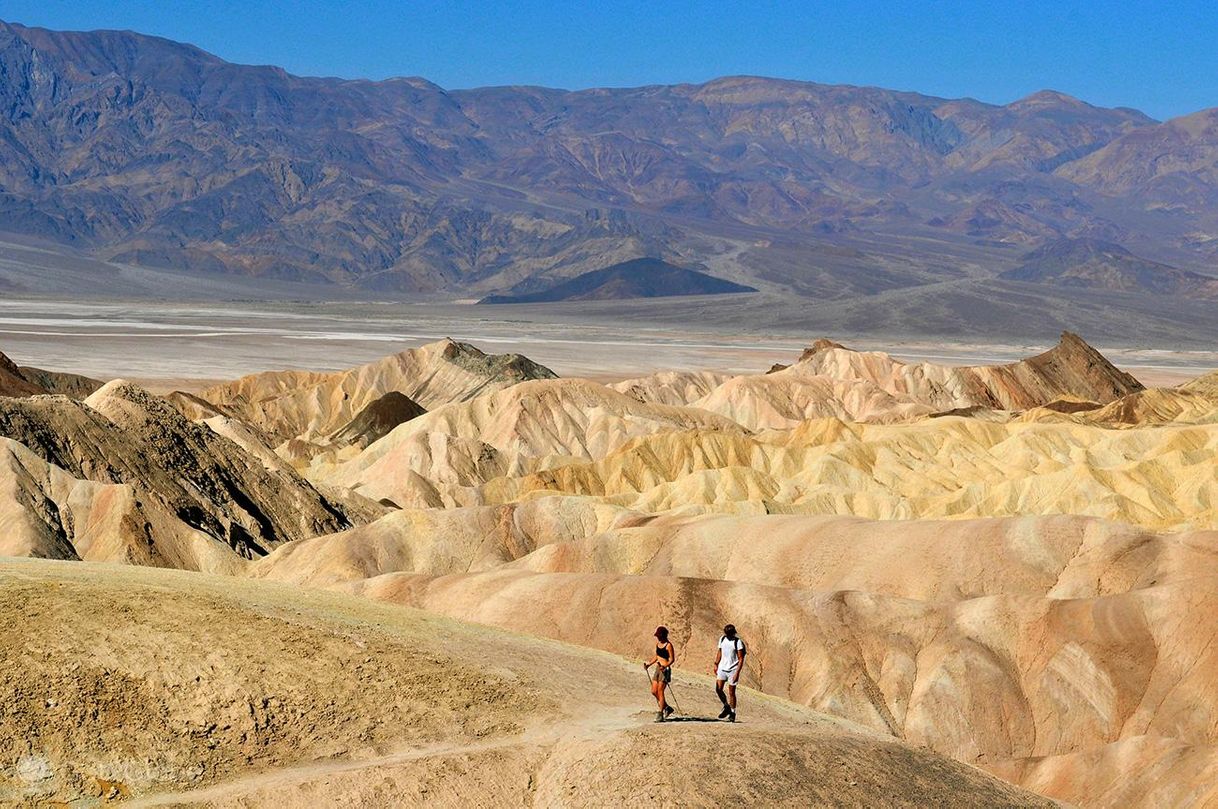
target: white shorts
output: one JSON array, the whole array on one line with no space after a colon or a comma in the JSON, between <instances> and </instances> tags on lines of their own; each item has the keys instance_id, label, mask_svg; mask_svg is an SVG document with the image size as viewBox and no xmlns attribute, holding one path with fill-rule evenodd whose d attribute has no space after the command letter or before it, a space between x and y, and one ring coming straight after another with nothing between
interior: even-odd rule
<instances>
[{"instance_id":1,"label":"white shorts","mask_svg":"<svg viewBox=\"0 0 1218 809\"><path fill-rule=\"evenodd\" d=\"M716 674L717 680L726 682L727 684L735 686L738 683L734 680L738 680L739 674L738 670L725 671L723 670L718 670Z\"/></svg>"}]
</instances>

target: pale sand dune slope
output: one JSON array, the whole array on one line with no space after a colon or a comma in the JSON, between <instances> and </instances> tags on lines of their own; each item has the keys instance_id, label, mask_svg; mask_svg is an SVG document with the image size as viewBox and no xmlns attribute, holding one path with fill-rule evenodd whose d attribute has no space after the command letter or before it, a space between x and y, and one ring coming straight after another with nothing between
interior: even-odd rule
<instances>
[{"instance_id":1,"label":"pale sand dune slope","mask_svg":"<svg viewBox=\"0 0 1218 809\"><path fill-rule=\"evenodd\" d=\"M439 575L488 570L506 565L534 572L664 576L749 583L810 590L847 589L928 601L957 600L995 595L1093 599L1186 578L1218 558L1218 531L1160 534L1120 523L1074 516L960 520L874 521L852 517L756 516L653 516L605 505L589 498L547 497L516 504L443 510L413 509L398 511L357 529L285 545L248 568L251 575L302 584L323 585L399 572Z\"/></svg>"},{"instance_id":2,"label":"pale sand dune slope","mask_svg":"<svg viewBox=\"0 0 1218 809\"><path fill-rule=\"evenodd\" d=\"M1103 403L1142 389L1136 379L1112 366L1101 354L1076 335L1066 332L1057 346L1040 355L1008 365L963 367L901 362L884 353L853 351L826 340L819 341L792 366L769 374L735 377L716 388L692 405L728 416L751 429L791 427L808 418L834 417L856 421L893 421L936 412L975 407L1004 410L1022 410L1046 404L1066 394Z\"/></svg>"},{"instance_id":3,"label":"pale sand dune slope","mask_svg":"<svg viewBox=\"0 0 1218 809\"><path fill-rule=\"evenodd\" d=\"M721 624L730 619L744 629L754 651L744 677L750 685L913 741L1064 800L1095 806L1123 806L1163 795L1177 803L1200 787L1218 741L1218 716L1205 707L1218 659L1209 615L1218 607L1218 576L1208 574L1218 561L1218 531L1162 535L1123 524L1073 516L954 521L871 521L848 517L752 516L652 516L596 504L589 498L549 497L492 508L400 512L353 532L286 545L251 568L254 575L350 592L506 628L631 655L657 622L671 627L680 658L696 670L708 665ZM1098 780L1124 755L1138 753L1132 768L1167 769L1175 779L1167 786L1132 774L1118 791ZM1137 746L1141 737L1160 737L1197 751L1179 762L1162 746Z\"/></svg>"},{"instance_id":4,"label":"pale sand dune slope","mask_svg":"<svg viewBox=\"0 0 1218 809\"><path fill-rule=\"evenodd\" d=\"M636 437L694 428L743 435L746 431L726 418L697 409L641 402L596 382L563 379L525 382L472 401L446 405L401 425L347 462L334 466L321 462L309 470L311 480L352 488L373 499L389 498L400 505L417 502L413 479L405 472L414 472L440 487L470 487L496 476L525 474L530 471L603 456Z\"/></svg>"},{"instance_id":5,"label":"pale sand dune slope","mask_svg":"<svg viewBox=\"0 0 1218 809\"><path fill-rule=\"evenodd\" d=\"M744 680L750 685L860 723L992 771L1066 801L1094 806L1119 806L1098 800L1104 770L1087 767L1085 755L1067 772L1068 760L1045 766L1044 759L1083 753L1105 762L1123 753L1120 743L1150 736L1208 752L1175 765L1175 780L1166 784L1142 777L1164 764L1157 748L1126 764L1125 797L1159 795L1175 806L1201 789L1211 768L1218 729L1210 698L1217 660L1210 617L1218 606L1218 583L1165 585L1102 598L1061 600L1021 596L993 596L957 601L927 602L854 591L810 591L714 580L504 570L435 578L401 573L348 583L344 590L457 617L628 654L659 620L674 630L679 657L695 668L709 666L724 616L741 626L754 651ZM1053 780L1044 777L1054 766L1061 774Z\"/></svg>"},{"instance_id":6,"label":"pale sand dune slope","mask_svg":"<svg viewBox=\"0 0 1218 809\"><path fill-rule=\"evenodd\" d=\"M692 403L693 407L725 416L742 425L752 429L789 428L811 418L839 418L844 420L881 422L900 421L931 414L943 408L903 394L893 394L871 380L839 379L818 373L809 367L798 364L780 372L764 375L734 377Z\"/></svg>"},{"instance_id":7,"label":"pale sand dune slope","mask_svg":"<svg viewBox=\"0 0 1218 809\"><path fill-rule=\"evenodd\" d=\"M751 436L722 431L667 432L636 438L598 461L571 464L527 475L492 479L473 492L453 492L451 499L474 503L508 502L546 492L591 496L640 511L791 512L809 514L844 514L883 519L1006 516L1026 514L1080 514L1133 523L1156 529L1218 526L1218 467L1211 462L1218 450L1218 425L1178 425L1118 431L1090 425L1040 421L996 423L951 416L902 425L848 424L835 420L808 421L794 429ZM391 490L395 478L392 470L378 470L378 486ZM349 482L359 486L363 479L356 475Z\"/></svg>"},{"instance_id":8,"label":"pale sand dune slope","mask_svg":"<svg viewBox=\"0 0 1218 809\"><path fill-rule=\"evenodd\" d=\"M608 385L613 389L643 402L681 406L692 404L732 378L731 374L709 371L662 371L643 377L629 379Z\"/></svg>"},{"instance_id":9,"label":"pale sand dune slope","mask_svg":"<svg viewBox=\"0 0 1218 809\"><path fill-rule=\"evenodd\" d=\"M527 556L541 547L559 543L581 543L638 515L584 498L549 497L523 504L455 509L402 509L354 530L287 545L249 567L248 575L301 584L320 586L404 570L437 574L487 570Z\"/></svg>"},{"instance_id":10,"label":"pale sand dune slope","mask_svg":"<svg viewBox=\"0 0 1218 809\"><path fill-rule=\"evenodd\" d=\"M1078 421L1116 427L1131 427L1170 423L1210 424L1218 422L1218 391L1210 391L1200 387L1194 389L1187 385L1168 389L1156 388L1127 395L1104 406L1078 414Z\"/></svg>"},{"instance_id":11,"label":"pale sand dune slope","mask_svg":"<svg viewBox=\"0 0 1218 809\"><path fill-rule=\"evenodd\" d=\"M1050 803L974 769L783 701L750 694L747 717L739 724L683 722L651 725L643 674L637 663L595 652L324 593L167 571L26 560L0 563L0 649L6 661L0 679L8 693L20 695L0 717L0 799L7 803L128 799L133 806L191 805L300 807L321 805L542 806L616 806L639 801L655 805L721 806L734 801L783 806L1046 806ZM686 710L704 715L714 711L708 680L678 675Z\"/></svg>"},{"instance_id":12,"label":"pale sand dune slope","mask_svg":"<svg viewBox=\"0 0 1218 809\"><path fill-rule=\"evenodd\" d=\"M362 409L391 391L400 392L428 410L445 403L463 401L504 388L524 380L554 378L553 372L519 355L486 355L471 345L445 340L412 349L349 370L327 374L293 371L280 371L255 374L203 390L198 397L225 413L235 415L281 442L294 438L312 440L328 436L350 422ZM192 407L184 396L175 401L192 418L215 415Z\"/></svg>"}]
</instances>

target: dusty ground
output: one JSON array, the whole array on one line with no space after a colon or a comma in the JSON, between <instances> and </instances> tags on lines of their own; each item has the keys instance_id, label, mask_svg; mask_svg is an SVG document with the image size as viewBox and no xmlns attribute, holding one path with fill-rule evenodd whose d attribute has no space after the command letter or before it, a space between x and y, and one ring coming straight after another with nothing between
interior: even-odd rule
<instances>
[{"instance_id":1,"label":"dusty ground","mask_svg":"<svg viewBox=\"0 0 1218 809\"><path fill-rule=\"evenodd\" d=\"M77 801L77 806L129 799L133 805L306 806L325 804L469 806L473 805L618 806L633 800L661 806L714 806L737 800L751 805L916 806L1036 806L1049 804L970 768L786 702L744 690L739 724L708 722L716 705L707 678L680 673L676 683L684 721L653 725L641 666L618 657L332 594L179 572L78 563L7 560L0 564L0 677L8 697L0 710L0 802Z\"/></svg>"}]
</instances>

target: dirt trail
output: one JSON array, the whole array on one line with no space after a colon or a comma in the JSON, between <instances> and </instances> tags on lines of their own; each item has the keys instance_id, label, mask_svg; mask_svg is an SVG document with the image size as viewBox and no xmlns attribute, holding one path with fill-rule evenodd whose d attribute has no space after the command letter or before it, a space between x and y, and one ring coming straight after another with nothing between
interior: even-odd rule
<instances>
[{"instance_id":1,"label":"dirt trail","mask_svg":"<svg viewBox=\"0 0 1218 809\"><path fill-rule=\"evenodd\" d=\"M0 685L18 696L0 719L0 804L40 804L117 799L140 807L173 805L307 807L321 805L538 806L616 806L638 798L659 806L713 806L735 801L782 806L1049 806L1048 802L961 764L776 698L742 689L739 724L714 722L718 707L710 677L689 673L700 661L678 661L676 700L690 720L656 724L641 664L620 657L336 594L274 584L153 569L37 560L1 560L0 565L0 658L14 663L0 670Z\"/></svg>"},{"instance_id":2,"label":"dirt trail","mask_svg":"<svg viewBox=\"0 0 1218 809\"><path fill-rule=\"evenodd\" d=\"M430 759L438 760L463 755L534 748L549 749L565 741L589 739L638 727L653 714L628 707L609 708L598 704L593 711L582 713L570 723L562 725L546 722L533 723L520 735L471 743L444 743L409 749L367 758L328 760L284 767L231 779L199 789L148 795L130 802L131 807L151 807L177 805L217 804L268 790L282 790L339 775L389 768ZM678 721L710 721L697 718L678 717Z\"/></svg>"},{"instance_id":3,"label":"dirt trail","mask_svg":"<svg viewBox=\"0 0 1218 809\"><path fill-rule=\"evenodd\" d=\"M493 752L517 752L523 756L532 749L549 756L559 747L595 742L630 731L642 732L651 738L663 738L660 734L734 733L743 737L772 732L799 731L813 724L836 725L846 730L849 724L814 715L793 704L788 712L778 701L741 687L740 710L751 718L732 724L715 719L718 704L708 697L714 685L710 678L683 673L676 678L679 699L683 698L695 713L676 713L662 725L653 721L652 702L640 669L636 690L628 691L617 687L594 691L592 700L579 703L576 711L555 721L537 720L516 736L469 743L441 743L364 758L328 760L284 767L230 779L199 789L169 792L144 796L129 803L133 807L152 807L178 805L221 805L271 792L296 791L304 785L351 774L366 773L428 761L439 766L441 760ZM567 673L572 684L600 667L583 665ZM566 688L567 699L573 699L579 689Z\"/></svg>"},{"instance_id":4,"label":"dirt trail","mask_svg":"<svg viewBox=\"0 0 1218 809\"><path fill-rule=\"evenodd\" d=\"M327 761L287 767L233 779L200 789L151 795L136 799L128 804L133 807L149 807L222 802L267 789L282 789L337 775L394 766L425 759L514 748L526 745L530 739L542 743L550 744L557 740L558 733L541 734L535 732L511 739L503 739L464 745L444 744L365 759Z\"/></svg>"}]
</instances>

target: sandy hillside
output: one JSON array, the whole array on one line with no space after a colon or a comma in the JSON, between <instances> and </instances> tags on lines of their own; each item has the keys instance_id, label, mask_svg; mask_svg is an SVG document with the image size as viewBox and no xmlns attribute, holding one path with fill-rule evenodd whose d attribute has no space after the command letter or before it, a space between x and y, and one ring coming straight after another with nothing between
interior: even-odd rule
<instances>
[{"instance_id":1,"label":"sandy hillside","mask_svg":"<svg viewBox=\"0 0 1218 809\"><path fill-rule=\"evenodd\" d=\"M6 561L0 567L4 688L17 696L0 716L0 794L6 802L130 799L131 805L310 806L325 803L365 804L612 806L639 800L661 805L715 806L735 799L771 805L899 806L1040 806L1048 803L968 767L782 701L746 691L737 725L697 720L714 712L707 679L683 672L677 682L686 721L652 724L643 672L630 660L331 594L178 572L44 561Z\"/></svg>"},{"instance_id":2,"label":"sandy hillside","mask_svg":"<svg viewBox=\"0 0 1218 809\"><path fill-rule=\"evenodd\" d=\"M680 657L713 647L725 614L747 631L754 650L743 678L749 685L967 762L1068 802L1094 806L1180 805L1205 792L1218 741L1208 704L1215 667L1211 615L1218 606L1218 576L1208 574L1218 556L1218 531L1161 534L1118 523L1073 516L905 522L790 516L649 517L629 512L590 511L578 498L545 498L514 506L436 512L398 512L362 529L285 546L250 568L252 575L316 587L325 587L626 655L657 619L671 627ZM1104 774L1125 765L1136 769L1115 782Z\"/></svg>"}]
</instances>

